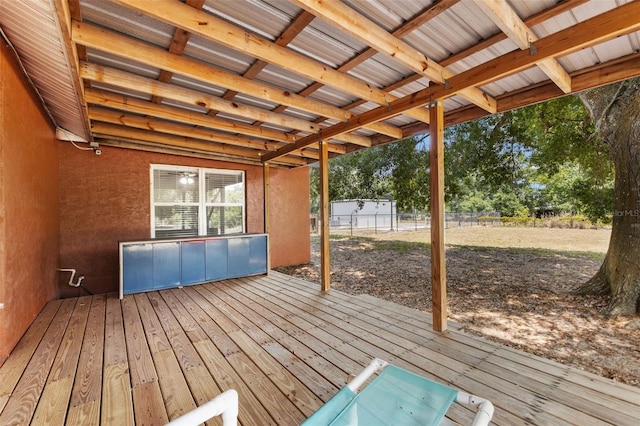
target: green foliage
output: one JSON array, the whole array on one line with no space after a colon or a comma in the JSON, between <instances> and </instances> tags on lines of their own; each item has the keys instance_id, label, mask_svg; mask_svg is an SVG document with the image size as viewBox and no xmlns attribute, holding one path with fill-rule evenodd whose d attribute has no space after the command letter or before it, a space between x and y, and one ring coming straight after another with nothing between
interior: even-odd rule
<instances>
[{"instance_id":1,"label":"green foliage","mask_svg":"<svg viewBox=\"0 0 640 426\"><path fill-rule=\"evenodd\" d=\"M457 199L460 206L490 205L505 216L529 216L539 208L553 207L554 213L581 213L587 215L592 221L605 220L613 202L613 168L606 145L596 136L592 121L579 99L573 96L562 98L455 126L446 130L447 146L445 159L448 182L447 189L449 199Z\"/></svg>"},{"instance_id":2,"label":"green foliage","mask_svg":"<svg viewBox=\"0 0 640 426\"><path fill-rule=\"evenodd\" d=\"M391 196L395 200L398 211L411 211L415 208L422 211L428 203L429 193L428 152L417 148L420 140L411 138L405 140L333 158L329 162L329 197L330 201L347 199L351 200L382 199ZM312 167L310 173L311 187L310 191L312 212L317 211L319 204L319 172L317 167Z\"/></svg>"},{"instance_id":3,"label":"green foliage","mask_svg":"<svg viewBox=\"0 0 640 426\"><path fill-rule=\"evenodd\" d=\"M559 99L453 126L445 130L445 199L448 211L480 212L485 211L499 211L504 216L523 218L533 216L538 211L552 209L554 213L584 214L592 221L606 222L612 209L613 197L613 168L606 145L595 134L593 125L580 100L572 95ZM409 139L333 158L329 163L329 200L349 199L358 200L387 198L390 194L396 202L398 211L427 211L429 202L429 154L422 137ZM311 205L314 212L318 210L318 168L311 167Z\"/></svg>"}]
</instances>

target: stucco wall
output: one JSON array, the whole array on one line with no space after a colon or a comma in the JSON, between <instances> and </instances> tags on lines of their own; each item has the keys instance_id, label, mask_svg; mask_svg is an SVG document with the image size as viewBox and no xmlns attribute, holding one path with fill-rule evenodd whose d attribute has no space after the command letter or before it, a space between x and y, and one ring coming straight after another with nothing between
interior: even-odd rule
<instances>
[{"instance_id":1,"label":"stucco wall","mask_svg":"<svg viewBox=\"0 0 640 426\"><path fill-rule=\"evenodd\" d=\"M104 154L97 156L90 151L80 151L67 142L60 142L60 226L61 242L60 257L62 267L78 269L78 273L85 276L84 285L95 292L118 291L118 241L150 238L150 164L163 164L241 170L246 171L247 232L263 232L263 167L228 163L162 154L128 150L105 146L101 148ZM300 217L291 218L278 215L272 219L271 252L273 266L306 262L309 258L308 193L308 169L271 171L272 209ZM71 288L61 281L60 290L63 296L74 296L83 294L83 290Z\"/></svg>"},{"instance_id":2,"label":"stucco wall","mask_svg":"<svg viewBox=\"0 0 640 426\"><path fill-rule=\"evenodd\" d=\"M308 166L296 169L288 170L271 168L270 173L270 243L272 248L271 257L271 267L301 264L310 261L309 184L309 171Z\"/></svg>"},{"instance_id":3,"label":"stucco wall","mask_svg":"<svg viewBox=\"0 0 640 426\"><path fill-rule=\"evenodd\" d=\"M4 303L4 309L0 310L0 365L4 361L46 302L57 297L57 272L59 244L58 148L53 127L25 78L14 57L2 40L0 58L0 303Z\"/></svg>"}]
</instances>

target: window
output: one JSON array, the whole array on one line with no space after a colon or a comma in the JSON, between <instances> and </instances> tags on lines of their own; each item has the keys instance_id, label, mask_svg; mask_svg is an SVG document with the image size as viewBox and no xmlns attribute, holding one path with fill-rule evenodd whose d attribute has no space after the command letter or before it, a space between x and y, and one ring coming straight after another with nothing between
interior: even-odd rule
<instances>
[{"instance_id":1,"label":"window","mask_svg":"<svg viewBox=\"0 0 640 426\"><path fill-rule=\"evenodd\" d=\"M184 237L204 235L220 235L245 232L245 198L244 171L235 171L160 165L151 165L151 205L151 237L163 238L168 237Z\"/></svg>"}]
</instances>

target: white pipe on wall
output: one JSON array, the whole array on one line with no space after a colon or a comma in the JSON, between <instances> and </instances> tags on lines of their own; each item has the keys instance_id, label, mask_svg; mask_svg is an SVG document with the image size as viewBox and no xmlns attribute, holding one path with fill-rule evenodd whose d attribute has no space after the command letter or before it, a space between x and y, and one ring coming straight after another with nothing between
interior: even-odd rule
<instances>
[{"instance_id":1,"label":"white pipe on wall","mask_svg":"<svg viewBox=\"0 0 640 426\"><path fill-rule=\"evenodd\" d=\"M74 287L80 287L81 283L84 278L84 276L80 276L79 275L78 280L75 284L73 281L76 273L76 269L57 269L58 271L65 272L71 272L71 275L69 280L68 285Z\"/></svg>"}]
</instances>

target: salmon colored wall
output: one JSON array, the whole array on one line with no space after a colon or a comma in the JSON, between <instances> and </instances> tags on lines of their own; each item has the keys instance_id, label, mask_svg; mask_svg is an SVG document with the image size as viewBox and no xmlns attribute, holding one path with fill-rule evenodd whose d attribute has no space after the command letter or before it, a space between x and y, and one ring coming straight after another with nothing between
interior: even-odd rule
<instances>
[{"instance_id":1,"label":"salmon colored wall","mask_svg":"<svg viewBox=\"0 0 640 426\"><path fill-rule=\"evenodd\" d=\"M0 42L0 251L0 303L4 303L4 309L0 310L0 366L42 308L48 301L57 297L57 274L59 246L59 224L58 149L53 126L23 74L13 54L9 51L4 42Z\"/></svg>"},{"instance_id":2,"label":"salmon colored wall","mask_svg":"<svg viewBox=\"0 0 640 426\"><path fill-rule=\"evenodd\" d=\"M247 206L247 232L263 232L263 167L199 159L101 146L102 156L97 156L90 151L80 151L67 142L60 142L60 199L61 267L78 269L78 273L85 276L83 285L95 292L109 292L118 290L118 241L125 240L146 239L150 237L150 164L180 165L211 168L244 170L246 174ZM301 214L302 219L278 218L274 220L287 225L284 229L280 226L272 227L271 246L272 257L285 264L295 264L301 258L309 259L308 205L304 210L294 209L295 214ZM272 189L292 192L271 198L303 199L303 203L308 203L308 171L304 170L271 172ZM84 294L84 290L69 287L66 281L60 281L60 290L63 296L76 296ZM292 262L287 262L285 254L290 252L296 254ZM279 202L277 205L301 205L301 202ZM289 176L293 176L292 185L288 185ZM302 233L306 238L298 238Z\"/></svg>"},{"instance_id":3,"label":"salmon colored wall","mask_svg":"<svg viewBox=\"0 0 640 426\"><path fill-rule=\"evenodd\" d=\"M310 231L309 214L310 210L309 197L309 170L307 166L290 170L270 168L270 217L271 227L270 231L271 263L272 267L302 264L310 262Z\"/></svg>"}]
</instances>

